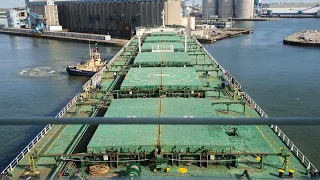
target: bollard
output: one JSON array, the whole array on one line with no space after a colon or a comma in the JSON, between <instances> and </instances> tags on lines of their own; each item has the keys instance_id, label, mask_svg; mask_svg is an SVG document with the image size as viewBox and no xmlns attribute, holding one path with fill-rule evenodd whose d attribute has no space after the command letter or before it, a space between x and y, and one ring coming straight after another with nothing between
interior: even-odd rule
<instances>
[{"instance_id":1,"label":"bollard","mask_svg":"<svg viewBox=\"0 0 320 180\"><path fill-rule=\"evenodd\" d=\"M289 175L292 179L294 176L294 170L289 170Z\"/></svg>"},{"instance_id":2,"label":"bollard","mask_svg":"<svg viewBox=\"0 0 320 180\"><path fill-rule=\"evenodd\" d=\"M38 171L37 170L34 174L36 179L40 179L40 172Z\"/></svg>"},{"instance_id":3,"label":"bollard","mask_svg":"<svg viewBox=\"0 0 320 180\"><path fill-rule=\"evenodd\" d=\"M24 174L25 180L27 180L31 178L30 172L25 172Z\"/></svg>"},{"instance_id":4,"label":"bollard","mask_svg":"<svg viewBox=\"0 0 320 180\"><path fill-rule=\"evenodd\" d=\"M285 170L281 169L279 171L279 176L281 179L284 175L284 171Z\"/></svg>"}]
</instances>

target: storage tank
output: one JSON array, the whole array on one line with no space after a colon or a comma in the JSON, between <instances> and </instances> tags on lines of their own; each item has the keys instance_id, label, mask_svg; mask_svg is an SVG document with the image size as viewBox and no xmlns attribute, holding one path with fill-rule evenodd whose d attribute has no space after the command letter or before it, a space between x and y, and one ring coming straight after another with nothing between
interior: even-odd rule
<instances>
[{"instance_id":1,"label":"storage tank","mask_svg":"<svg viewBox=\"0 0 320 180\"><path fill-rule=\"evenodd\" d=\"M202 12L202 16L203 18L207 18L207 16L209 17L213 15L218 15L218 0L203 0L203 4L202 5L203 9Z\"/></svg>"},{"instance_id":2,"label":"storage tank","mask_svg":"<svg viewBox=\"0 0 320 180\"><path fill-rule=\"evenodd\" d=\"M105 40L108 41L112 40L110 35L106 35Z\"/></svg>"},{"instance_id":3,"label":"storage tank","mask_svg":"<svg viewBox=\"0 0 320 180\"><path fill-rule=\"evenodd\" d=\"M235 0L218 0L218 16L221 18L226 18L233 17L234 1Z\"/></svg>"},{"instance_id":4,"label":"storage tank","mask_svg":"<svg viewBox=\"0 0 320 180\"><path fill-rule=\"evenodd\" d=\"M254 5L254 0L236 0L235 3L235 17L238 18L251 18L253 17Z\"/></svg>"},{"instance_id":5,"label":"storage tank","mask_svg":"<svg viewBox=\"0 0 320 180\"><path fill-rule=\"evenodd\" d=\"M188 22L188 27L193 30L195 29L195 17L189 17Z\"/></svg>"},{"instance_id":6,"label":"storage tank","mask_svg":"<svg viewBox=\"0 0 320 180\"><path fill-rule=\"evenodd\" d=\"M188 18L186 17L181 17L181 25L187 27L188 27Z\"/></svg>"}]
</instances>

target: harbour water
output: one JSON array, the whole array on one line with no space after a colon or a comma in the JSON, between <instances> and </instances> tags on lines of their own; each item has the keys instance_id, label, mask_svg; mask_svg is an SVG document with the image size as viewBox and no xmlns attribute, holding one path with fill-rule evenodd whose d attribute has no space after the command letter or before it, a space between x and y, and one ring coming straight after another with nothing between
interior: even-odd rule
<instances>
[{"instance_id":1,"label":"harbour water","mask_svg":"<svg viewBox=\"0 0 320 180\"><path fill-rule=\"evenodd\" d=\"M320 52L318 48L299 47L283 45L282 39L302 29L320 29L320 25L317 19L285 19L280 21L258 22L237 22L237 27L250 27L256 29L253 34L225 40L212 44L205 45L209 51L227 70L231 72L255 101L272 117L291 116L320 116L320 113L317 108L320 104L320 81L318 81L320 64ZM4 35L0 35L0 70L2 74L0 81L1 86L0 90L1 96L0 101L1 117L14 116L18 117L35 116L54 116L76 93L81 91L81 87L88 78L84 77L69 77L65 71L66 65L75 63L88 54L88 44L66 42L53 40L37 39ZM42 126L0 126L1 137L0 142L0 170L11 161L42 128ZM320 169L320 157L315 155L320 151L318 133L320 126L283 126L283 130L313 163ZM121 48L115 47L99 47L103 58L111 58Z\"/></svg>"}]
</instances>

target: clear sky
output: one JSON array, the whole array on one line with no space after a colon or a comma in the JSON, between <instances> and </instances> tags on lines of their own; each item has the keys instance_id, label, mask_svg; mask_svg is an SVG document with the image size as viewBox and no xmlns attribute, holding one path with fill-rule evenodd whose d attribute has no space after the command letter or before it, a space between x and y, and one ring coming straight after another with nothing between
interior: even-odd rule
<instances>
[{"instance_id":1,"label":"clear sky","mask_svg":"<svg viewBox=\"0 0 320 180\"><path fill-rule=\"evenodd\" d=\"M0 8L8 8L17 7L21 7L25 6L25 0L0 0ZM320 0L262 0L263 3L272 3L279 2L290 3L288 2L300 3L305 2L303 3L320 2ZM202 0L195 0L195 3L198 4L202 4ZM191 2L192 2L192 0L188 1Z\"/></svg>"}]
</instances>

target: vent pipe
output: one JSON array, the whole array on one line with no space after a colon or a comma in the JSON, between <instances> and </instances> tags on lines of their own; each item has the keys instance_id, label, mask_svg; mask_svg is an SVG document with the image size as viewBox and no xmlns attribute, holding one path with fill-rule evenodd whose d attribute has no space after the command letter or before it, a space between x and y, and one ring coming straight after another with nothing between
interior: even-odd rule
<instances>
[{"instance_id":1,"label":"vent pipe","mask_svg":"<svg viewBox=\"0 0 320 180\"><path fill-rule=\"evenodd\" d=\"M162 17L162 28L165 28L165 13L164 8L161 13L162 14L161 19Z\"/></svg>"},{"instance_id":2,"label":"vent pipe","mask_svg":"<svg viewBox=\"0 0 320 180\"><path fill-rule=\"evenodd\" d=\"M187 35L185 33L185 52L187 52Z\"/></svg>"},{"instance_id":3,"label":"vent pipe","mask_svg":"<svg viewBox=\"0 0 320 180\"><path fill-rule=\"evenodd\" d=\"M141 37L142 36L138 35L138 42L139 52L141 52Z\"/></svg>"}]
</instances>

